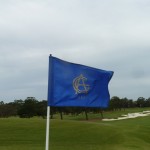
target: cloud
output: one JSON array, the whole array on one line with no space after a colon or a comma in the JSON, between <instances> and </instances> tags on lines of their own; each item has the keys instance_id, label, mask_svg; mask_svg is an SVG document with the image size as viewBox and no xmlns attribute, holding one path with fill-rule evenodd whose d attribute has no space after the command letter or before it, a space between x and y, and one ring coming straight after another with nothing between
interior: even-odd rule
<instances>
[{"instance_id":1,"label":"cloud","mask_svg":"<svg viewBox=\"0 0 150 150\"><path fill-rule=\"evenodd\" d=\"M126 97L137 98L138 96L149 97L149 93L147 89L150 85L148 81L150 77L150 72L148 69L149 60L150 36L150 29L149 31L150 21L149 17L150 11L150 4L149 0L128 0L124 1L116 0L110 0L106 1L98 0L93 1L87 0L63 0L65 1L57 0L35 0L10 0L1 2L0 9L0 68L0 88L1 92L0 97L8 102L18 98L25 98L28 96L34 96L40 99L46 99L48 66L48 58L49 54L53 54L55 56L68 61L108 70L113 70L115 73L110 84L111 96L116 95L122 97Z\"/></svg>"}]
</instances>

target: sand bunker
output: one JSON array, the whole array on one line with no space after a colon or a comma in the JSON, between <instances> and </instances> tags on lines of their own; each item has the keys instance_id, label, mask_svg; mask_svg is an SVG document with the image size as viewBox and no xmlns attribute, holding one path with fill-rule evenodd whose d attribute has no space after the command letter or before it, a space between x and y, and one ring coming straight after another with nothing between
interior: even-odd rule
<instances>
[{"instance_id":1,"label":"sand bunker","mask_svg":"<svg viewBox=\"0 0 150 150\"><path fill-rule=\"evenodd\" d=\"M150 111L142 111L144 112L130 113L126 115L122 115L122 117L118 117L117 119L101 119L104 121L113 121L126 119L133 118L142 117L150 115Z\"/></svg>"}]
</instances>

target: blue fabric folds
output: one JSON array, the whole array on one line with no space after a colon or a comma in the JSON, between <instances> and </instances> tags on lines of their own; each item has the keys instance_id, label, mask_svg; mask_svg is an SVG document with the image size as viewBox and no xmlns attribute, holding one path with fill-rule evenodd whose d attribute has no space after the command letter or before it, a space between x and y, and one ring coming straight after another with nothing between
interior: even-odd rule
<instances>
[{"instance_id":1,"label":"blue fabric folds","mask_svg":"<svg viewBox=\"0 0 150 150\"><path fill-rule=\"evenodd\" d=\"M90 67L78 64L67 62L65 61L52 56L50 56L49 59L49 69L48 90L48 106L54 106L63 107L69 106L90 107L99 107L104 108L108 107L109 102L110 98L108 87L108 84L113 75L113 71L107 71Z\"/></svg>"}]
</instances>

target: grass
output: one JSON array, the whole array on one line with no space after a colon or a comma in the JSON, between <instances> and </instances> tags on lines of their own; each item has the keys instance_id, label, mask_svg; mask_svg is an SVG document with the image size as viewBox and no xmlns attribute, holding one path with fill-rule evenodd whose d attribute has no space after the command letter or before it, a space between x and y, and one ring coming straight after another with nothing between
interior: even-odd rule
<instances>
[{"instance_id":1,"label":"grass","mask_svg":"<svg viewBox=\"0 0 150 150\"><path fill-rule=\"evenodd\" d=\"M145 117L141 118L138 118L112 122L91 122L87 121L83 122L71 121L62 121L56 120L52 122L51 131L51 148L54 150L63 150L67 148L69 150L76 150L74 149L81 150L149 150L150 144L150 120L149 122L150 117Z\"/></svg>"},{"instance_id":2,"label":"grass","mask_svg":"<svg viewBox=\"0 0 150 150\"><path fill-rule=\"evenodd\" d=\"M39 119L35 118L29 119L11 118L6 118L8 119L0 119L0 150L42 150L45 145L45 120L43 119Z\"/></svg>"},{"instance_id":3,"label":"grass","mask_svg":"<svg viewBox=\"0 0 150 150\"><path fill-rule=\"evenodd\" d=\"M150 144L150 116L124 120L119 121L107 122L103 122L99 119L97 120L81 121L81 115L80 118L76 117L71 118L66 116L64 120L56 119L51 120L50 135L50 150L110 150L149 150ZM9 118L5 119L1 118L0 121L0 150L45 150L45 132L46 120L41 118L24 119L16 118ZM112 113L104 113L104 116L111 117L113 113L113 117L116 117L120 112L112 112ZM137 112L137 109L133 109L129 110L126 110L125 113L130 112ZM90 118L95 117L95 115L90 114ZM82 115L82 120L85 118Z\"/></svg>"}]
</instances>

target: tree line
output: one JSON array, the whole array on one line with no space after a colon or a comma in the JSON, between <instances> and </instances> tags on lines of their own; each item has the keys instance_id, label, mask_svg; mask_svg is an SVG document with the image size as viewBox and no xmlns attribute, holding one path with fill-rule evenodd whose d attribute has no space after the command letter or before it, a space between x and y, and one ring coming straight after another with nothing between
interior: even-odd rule
<instances>
[{"instance_id":1,"label":"tree line","mask_svg":"<svg viewBox=\"0 0 150 150\"><path fill-rule=\"evenodd\" d=\"M18 116L21 118L30 118L36 116L46 118L47 106L47 101L45 100L39 101L34 97L28 97L24 100L20 100L22 99L16 100L14 100L14 102L5 103L2 101L0 101L0 116L1 118L14 116ZM105 111L118 111L123 110L127 108L142 107L150 107L150 98L146 99L142 97L140 97L136 100L134 100L126 98L120 98L116 96L114 96L110 99L109 106ZM51 107L51 118L53 118L53 115L59 112L62 119L62 114L68 114L77 115L85 112L87 118L87 112L100 113L101 113L103 109L97 108L92 108L74 107Z\"/></svg>"}]
</instances>

